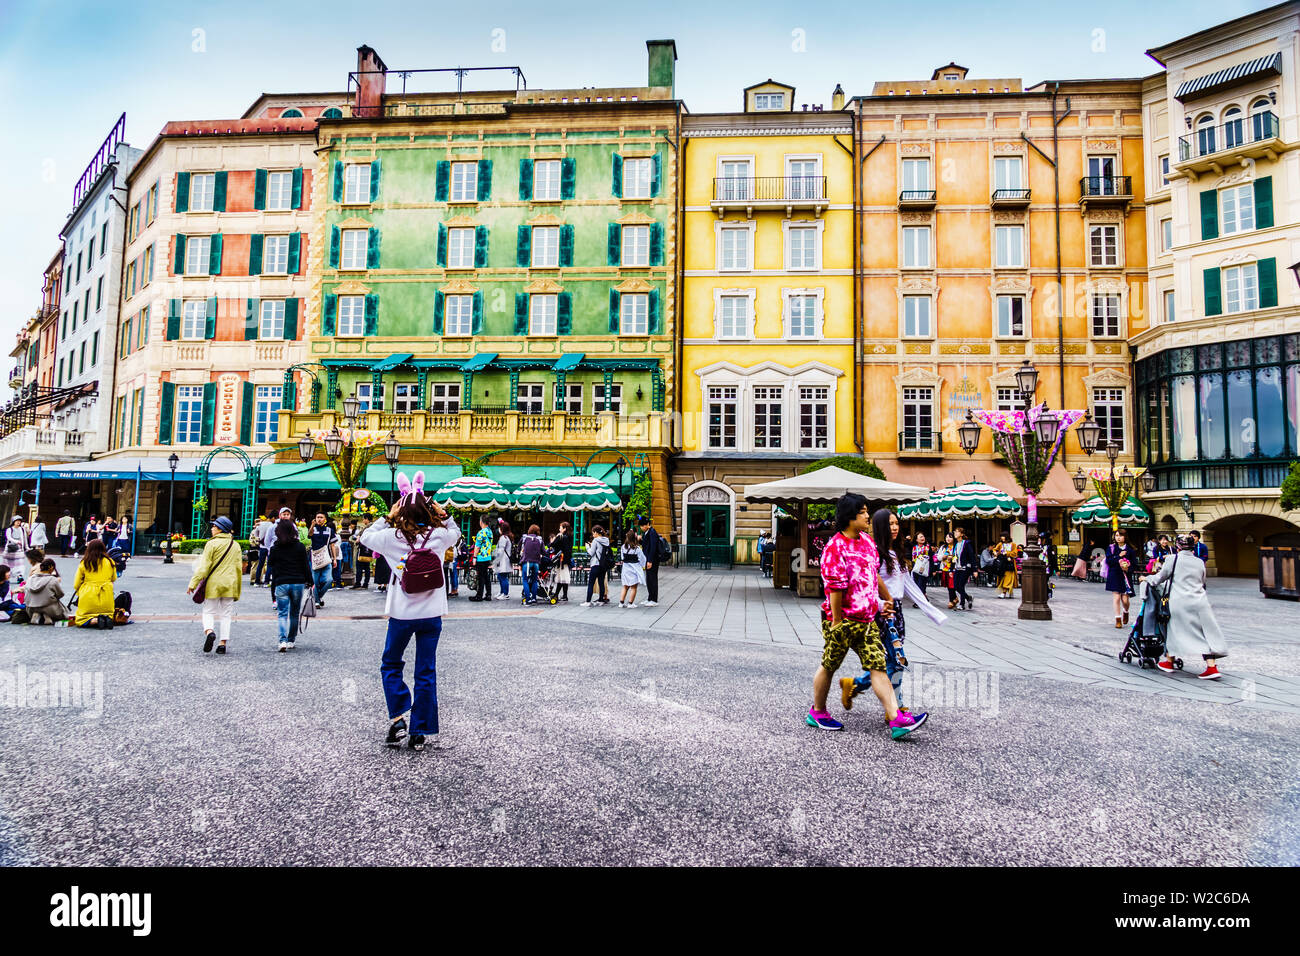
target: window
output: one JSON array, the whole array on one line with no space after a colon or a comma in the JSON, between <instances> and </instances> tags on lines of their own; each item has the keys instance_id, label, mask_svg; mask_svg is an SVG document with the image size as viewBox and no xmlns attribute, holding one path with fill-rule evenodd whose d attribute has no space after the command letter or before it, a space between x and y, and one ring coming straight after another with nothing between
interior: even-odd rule
<instances>
[{"instance_id":1,"label":"window","mask_svg":"<svg viewBox=\"0 0 1300 956\"><path fill-rule=\"evenodd\" d=\"M529 296L530 317L529 334L536 336L553 336L557 334L557 296L553 294L534 294Z\"/></svg>"},{"instance_id":2,"label":"window","mask_svg":"<svg viewBox=\"0 0 1300 956\"><path fill-rule=\"evenodd\" d=\"M349 229L341 231L341 239L340 270L362 270L366 268L368 245L368 231L364 229Z\"/></svg>"},{"instance_id":3,"label":"window","mask_svg":"<svg viewBox=\"0 0 1300 956\"><path fill-rule=\"evenodd\" d=\"M1262 98L1255 101L1250 107L1252 140L1256 141L1276 136L1277 132L1276 119L1272 114L1269 100Z\"/></svg>"},{"instance_id":4,"label":"window","mask_svg":"<svg viewBox=\"0 0 1300 956\"><path fill-rule=\"evenodd\" d=\"M904 324L904 336L928 337L934 335L931 319L931 296L903 296Z\"/></svg>"},{"instance_id":5,"label":"window","mask_svg":"<svg viewBox=\"0 0 1300 956\"><path fill-rule=\"evenodd\" d=\"M89 241L87 248L87 257L88 263L93 261L94 257L94 249L95 239L93 236Z\"/></svg>"},{"instance_id":6,"label":"window","mask_svg":"<svg viewBox=\"0 0 1300 956\"><path fill-rule=\"evenodd\" d=\"M792 199L813 200L822 198L822 186L819 174L819 161L814 158L803 158L799 159L788 159L786 164L787 182L786 197Z\"/></svg>"},{"instance_id":7,"label":"window","mask_svg":"<svg viewBox=\"0 0 1300 956\"><path fill-rule=\"evenodd\" d=\"M107 241L109 224L106 220L101 229L100 254L101 258L106 254L108 245Z\"/></svg>"},{"instance_id":8,"label":"window","mask_svg":"<svg viewBox=\"0 0 1300 956\"><path fill-rule=\"evenodd\" d=\"M1120 304L1120 296L1111 294L1092 296L1091 312L1092 320L1092 336L1097 337L1115 337L1120 335L1120 322L1119 318Z\"/></svg>"},{"instance_id":9,"label":"window","mask_svg":"<svg viewBox=\"0 0 1300 956\"><path fill-rule=\"evenodd\" d=\"M1114 225L1095 225L1090 228L1090 265L1099 267L1118 266L1118 227Z\"/></svg>"},{"instance_id":10,"label":"window","mask_svg":"<svg viewBox=\"0 0 1300 956\"><path fill-rule=\"evenodd\" d=\"M1197 120L1197 155L1207 155L1216 151L1214 117L1206 113Z\"/></svg>"},{"instance_id":11,"label":"window","mask_svg":"<svg viewBox=\"0 0 1300 956\"><path fill-rule=\"evenodd\" d=\"M370 202L370 188L371 166L368 162L359 164L350 164L345 167L345 175L344 204L362 204Z\"/></svg>"},{"instance_id":12,"label":"window","mask_svg":"<svg viewBox=\"0 0 1300 956\"><path fill-rule=\"evenodd\" d=\"M410 414L419 409L418 394L418 382L400 382L394 384L393 412L400 414Z\"/></svg>"},{"instance_id":13,"label":"window","mask_svg":"<svg viewBox=\"0 0 1300 956\"><path fill-rule=\"evenodd\" d=\"M531 252L532 256L532 268L556 268L559 264L559 227L553 226L537 226L532 228Z\"/></svg>"},{"instance_id":14,"label":"window","mask_svg":"<svg viewBox=\"0 0 1300 956\"><path fill-rule=\"evenodd\" d=\"M1169 182L1170 162L1170 157L1167 153L1159 157L1159 165L1161 181L1161 187L1168 186Z\"/></svg>"},{"instance_id":15,"label":"window","mask_svg":"<svg viewBox=\"0 0 1300 956\"><path fill-rule=\"evenodd\" d=\"M158 183L154 183L150 188L147 195L147 213L146 218L148 224L152 224L156 218L158 190Z\"/></svg>"},{"instance_id":16,"label":"window","mask_svg":"<svg viewBox=\"0 0 1300 956\"><path fill-rule=\"evenodd\" d=\"M475 228L453 228L448 231L447 268L452 269L468 269L474 267L475 245Z\"/></svg>"},{"instance_id":17,"label":"window","mask_svg":"<svg viewBox=\"0 0 1300 956\"><path fill-rule=\"evenodd\" d=\"M1244 142L1243 114L1241 108L1233 105L1224 114L1223 132L1224 136L1224 148L1231 148L1240 145Z\"/></svg>"},{"instance_id":18,"label":"window","mask_svg":"<svg viewBox=\"0 0 1300 956\"><path fill-rule=\"evenodd\" d=\"M715 186L720 200L743 200L751 198L750 161L746 160L724 160L720 162L719 181Z\"/></svg>"},{"instance_id":19,"label":"window","mask_svg":"<svg viewBox=\"0 0 1300 956\"><path fill-rule=\"evenodd\" d=\"M210 262L211 236L188 236L185 242L185 276L200 276L209 274Z\"/></svg>"},{"instance_id":20,"label":"window","mask_svg":"<svg viewBox=\"0 0 1300 956\"><path fill-rule=\"evenodd\" d=\"M189 212L213 212L215 189L215 174L208 174L195 174L190 177Z\"/></svg>"},{"instance_id":21,"label":"window","mask_svg":"<svg viewBox=\"0 0 1300 956\"><path fill-rule=\"evenodd\" d=\"M800 448L804 450L824 450L829 448L829 388L822 386L800 386L799 391L799 416Z\"/></svg>"},{"instance_id":22,"label":"window","mask_svg":"<svg viewBox=\"0 0 1300 956\"><path fill-rule=\"evenodd\" d=\"M1125 447L1124 417L1125 395L1123 388L1097 388L1092 391L1093 402L1092 406L1093 418L1101 428L1098 440L1098 449L1104 448L1111 441L1122 451Z\"/></svg>"},{"instance_id":23,"label":"window","mask_svg":"<svg viewBox=\"0 0 1300 956\"><path fill-rule=\"evenodd\" d=\"M1259 298L1257 264L1251 263L1222 270L1225 290L1225 311L1231 313L1259 309Z\"/></svg>"},{"instance_id":24,"label":"window","mask_svg":"<svg viewBox=\"0 0 1300 956\"><path fill-rule=\"evenodd\" d=\"M291 210L293 173L289 171L268 172L267 179L265 208L269 211Z\"/></svg>"},{"instance_id":25,"label":"window","mask_svg":"<svg viewBox=\"0 0 1300 956\"><path fill-rule=\"evenodd\" d=\"M750 270L750 230L748 226L733 227L724 225L719 231L720 259L719 270Z\"/></svg>"},{"instance_id":26,"label":"window","mask_svg":"<svg viewBox=\"0 0 1300 956\"><path fill-rule=\"evenodd\" d=\"M187 385L176 387L175 442L179 444L197 444L201 443L204 386Z\"/></svg>"},{"instance_id":27,"label":"window","mask_svg":"<svg viewBox=\"0 0 1300 956\"><path fill-rule=\"evenodd\" d=\"M1020 268L1024 267L1023 242L1024 226L995 226L996 250L996 266L1004 268Z\"/></svg>"},{"instance_id":28,"label":"window","mask_svg":"<svg viewBox=\"0 0 1300 956\"><path fill-rule=\"evenodd\" d=\"M472 336L473 312L473 295L447 295L445 301L444 334L448 336Z\"/></svg>"},{"instance_id":29,"label":"window","mask_svg":"<svg viewBox=\"0 0 1300 956\"><path fill-rule=\"evenodd\" d=\"M784 388L780 386L756 386L754 390L754 427L753 444L756 449L781 449L783 445L783 402Z\"/></svg>"},{"instance_id":30,"label":"window","mask_svg":"<svg viewBox=\"0 0 1300 956\"><path fill-rule=\"evenodd\" d=\"M457 383L432 383L427 386L429 397L429 412L436 414L458 414L460 407L461 384Z\"/></svg>"},{"instance_id":31,"label":"window","mask_svg":"<svg viewBox=\"0 0 1300 956\"><path fill-rule=\"evenodd\" d=\"M1023 161L1022 157L1016 156L994 158L994 190L1024 190Z\"/></svg>"},{"instance_id":32,"label":"window","mask_svg":"<svg viewBox=\"0 0 1300 956\"><path fill-rule=\"evenodd\" d=\"M724 449L735 449L737 445L737 395L738 389L734 386L710 386L708 390L707 413L707 442L709 448Z\"/></svg>"},{"instance_id":33,"label":"window","mask_svg":"<svg viewBox=\"0 0 1300 956\"><path fill-rule=\"evenodd\" d=\"M920 387L910 386L903 389L903 427L902 446L906 449L932 449L934 445L934 389L930 387Z\"/></svg>"},{"instance_id":34,"label":"window","mask_svg":"<svg viewBox=\"0 0 1300 956\"><path fill-rule=\"evenodd\" d=\"M995 393L995 411L1014 412L1023 409L1023 404L1018 387L998 386Z\"/></svg>"},{"instance_id":35,"label":"window","mask_svg":"<svg viewBox=\"0 0 1300 956\"><path fill-rule=\"evenodd\" d=\"M257 444L276 441L278 437L278 415L282 402L282 386L255 386L255 407L254 440Z\"/></svg>"},{"instance_id":36,"label":"window","mask_svg":"<svg viewBox=\"0 0 1300 956\"><path fill-rule=\"evenodd\" d=\"M621 234L622 240L621 265L631 267L649 266L650 225L631 225L622 227Z\"/></svg>"},{"instance_id":37,"label":"window","mask_svg":"<svg viewBox=\"0 0 1300 956\"><path fill-rule=\"evenodd\" d=\"M281 118L301 118L303 115L301 111L295 108L290 108L282 111Z\"/></svg>"},{"instance_id":38,"label":"window","mask_svg":"<svg viewBox=\"0 0 1300 956\"><path fill-rule=\"evenodd\" d=\"M364 311L365 297L358 295L338 297L337 335L342 336L361 336L364 332Z\"/></svg>"},{"instance_id":39,"label":"window","mask_svg":"<svg viewBox=\"0 0 1300 956\"><path fill-rule=\"evenodd\" d=\"M285 300L263 299L260 304L259 339L284 339Z\"/></svg>"},{"instance_id":40,"label":"window","mask_svg":"<svg viewBox=\"0 0 1300 956\"><path fill-rule=\"evenodd\" d=\"M207 304L204 300L199 299L195 300L185 300L183 304L181 338L188 340L204 339L206 335L206 324Z\"/></svg>"},{"instance_id":41,"label":"window","mask_svg":"<svg viewBox=\"0 0 1300 956\"><path fill-rule=\"evenodd\" d=\"M544 385L540 383L520 383L518 386L516 407L519 412L527 414L542 414L546 411L544 400Z\"/></svg>"},{"instance_id":42,"label":"window","mask_svg":"<svg viewBox=\"0 0 1300 956\"><path fill-rule=\"evenodd\" d=\"M792 338L812 338L816 336L817 295L797 294L787 296L786 336Z\"/></svg>"},{"instance_id":43,"label":"window","mask_svg":"<svg viewBox=\"0 0 1300 956\"><path fill-rule=\"evenodd\" d=\"M903 268L930 268L930 227L926 226L902 227L903 253Z\"/></svg>"},{"instance_id":44,"label":"window","mask_svg":"<svg viewBox=\"0 0 1300 956\"><path fill-rule=\"evenodd\" d=\"M997 336L1002 337L1020 337L1025 335L1024 318L1024 307L1025 301L1022 297L1014 296L998 295L996 300L997 316Z\"/></svg>"},{"instance_id":45,"label":"window","mask_svg":"<svg viewBox=\"0 0 1300 956\"><path fill-rule=\"evenodd\" d=\"M1161 220L1160 224L1161 232L1161 252L1168 252L1172 250L1173 243L1172 236L1172 218L1166 218Z\"/></svg>"},{"instance_id":46,"label":"window","mask_svg":"<svg viewBox=\"0 0 1300 956\"><path fill-rule=\"evenodd\" d=\"M357 383L355 394L359 402L358 407L359 411L363 412L371 410L382 411L384 404L384 383Z\"/></svg>"},{"instance_id":47,"label":"window","mask_svg":"<svg viewBox=\"0 0 1300 956\"><path fill-rule=\"evenodd\" d=\"M930 161L927 157L916 159L903 159L902 164L902 190L906 192L931 190Z\"/></svg>"},{"instance_id":48,"label":"window","mask_svg":"<svg viewBox=\"0 0 1300 956\"><path fill-rule=\"evenodd\" d=\"M623 199L647 199L651 197L652 158L647 158L624 159L623 172Z\"/></svg>"},{"instance_id":49,"label":"window","mask_svg":"<svg viewBox=\"0 0 1300 956\"><path fill-rule=\"evenodd\" d=\"M643 293L623 294L620 298L620 334L629 335L643 335L648 334L648 295Z\"/></svg>"},{"instance_id":50,"label":"window","mask_svg":"<svg viewBox=\"0 0 1300 956\"><path fill-rule=\"evenodd\" d=\"M64 378L64 358L60 358L58 365L58 374L57 383L61 388Z\"/></svg>"},{"instance_id":51,"label":"window","mask_svg":"<svg viewBox=\"0 0 1300 956\"><path fill-rule=\"evenodd\" d=\"M818 229L814 227L792 227L788 229L787 258L787 268L791 270L813 270L817 268Z\"/></svg>"},{"instance_id":52,"label":"window","mask_svg":"<svg viewBox=\"0 0 1300 956\"><path fill-rule=\"evenodd\" d=\"M782 110L785 108L784 93L755 93L755 110Z\"/></svg>"},{"instance_id":53,"label":"window","mask_svg":"<svg viewBox=\"0 0 1300 956\"><path fill-rule=\"evenodd\" d=\"M621 415L621 384L615 383L610 386L609 405L607 410ZM604 410L602 404L604 400L604 383L593 385L593 411L599 411Z\"/></svg>"},{"instance_id":54,"label":"window","mask_svg":"<svg viewBox=\"0 0 1300 956\"><path fill-rule=\"evenodd\" d=\"M1220 224L1221 232L1223 235L1255 229L1254 183L1248 183L1240 186L1220 190L1220 201L1221 211Z\"/></svg>"},{"instance_id":55,"label":"window","mask_svg":"<svg viewBox=\"0 0 1300 956\"><path fill-rule=\"evenodd\" d=\"M76 301L73 302L72 323L72 331L75 333L77 325L80 303Z\"/></svg>"},{"instance_id":56,"label":"window","mask_svg":"<svg viewBox=\"0 0 1300 956\"><path fill-rule=\"evenodd\" d=\"M749 337L749 297L741 295L723 295L718 297L717 337L724 339L743 339Z\"/></svg>"},{"instance_id":57,"label":"window","mask_svg":"<svg viewBox=\"0 0 1300 956\"><path fill-rule=\"evenodd\" d=\"M100 332L95 330L92 338L91 361L92 369L97 363Z\"/></svg>"},{"instance_id":58,"label":"window","mask_svg":"<svg viewBox=\"0 0 1300 956\"><path fill-rule=\"evenodd\" d=\"M559 384L556 382L555 389L556 405L557 409L573 415L582 415L583 386L579 383L566 383L565 388L566 395L561 393Z\"/></svg>"},{"instance_id":59,"label":"window","mask_svg":"<svg viewBox=\"0 0 1300 956\"><path fill-rule=\"evenodd\" d=\"M288 273L289 250L289 235L266 235L263 241L263 273L271 275ZM365 233L357 230L364 237Z\"/></svg>"},{"instance_id":60,"label":"window","mask_svg":"<svg viewBox=\"0 0 1300 956\"><path fill-rule=\"evenodd\" d=\"M1163 292L1164 314L1164 319L1166 323L1172 323L1176 320L1175 301L1175 293L1171 290Z\"/></svg>"},{"instance_id":61,"label":"window","mask_svg":"<svg viewBox=\"0 0 1300 956\"><path fill-rule=\"evenodd\" d=\"M561 196L560 178L561 174L561 163L558 159L557 160L535 161L533 169L533 186L532 199L537 200L559 200Z\"/></svg>"},{"instance_id":62,"label":"window","mask_svg":"<svg viewBox=\"0 0 1300 956\"><path fill-rule=\"evenodd\" d=\"M1116 195L1117 184L1115 180L1114 156L1090 156L1087 161L1089 182L1087 195Z\"/></svg>"},{"instance_id":63,"label":"window","mask_svg":"<svg viewBox=\"0 0 1300 956\"><path fill-rule=\"evenodd\" d=\"M456 162L451 164L450 197L450 202L467 202L476 201L477 195L477 162Z\"/></svg>"}]
</instances>

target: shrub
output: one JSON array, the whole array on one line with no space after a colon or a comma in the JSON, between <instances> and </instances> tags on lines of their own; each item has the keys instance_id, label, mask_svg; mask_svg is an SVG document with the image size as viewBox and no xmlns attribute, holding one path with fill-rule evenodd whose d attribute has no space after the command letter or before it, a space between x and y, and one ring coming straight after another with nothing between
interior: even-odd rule
<instances>
[{"instance_id":1,"label":"shrub","mask_svg":"<svg viewBox=\"0 0 1300 956\"><path fill-rule=\"evenodd\" d=\"M1291 464L1289 472L1282 482L1280 489L1280 504L1283 510L1293 510L1300 509L1300 460Z\"/></svg>"}]
</instances>

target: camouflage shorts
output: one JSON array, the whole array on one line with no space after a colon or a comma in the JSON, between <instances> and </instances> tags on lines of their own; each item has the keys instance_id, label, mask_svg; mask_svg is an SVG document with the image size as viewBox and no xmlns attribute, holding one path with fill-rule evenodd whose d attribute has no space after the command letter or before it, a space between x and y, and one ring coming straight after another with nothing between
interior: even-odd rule
<instances>
[{"instance_id":1,"label":"camouflage shorts","mask_svg":"<svg viewBox=\"0 0 1300 956\"><path fill-rule=\"evenodd\" d=\"M832 675L841 665L850 649L860 658L863 670L886 671L886 655L876 623L845 620L838 625L832 625L829 620L822 620L822 631L825 644L821 663Z\"/></svg>"}]
</instances>

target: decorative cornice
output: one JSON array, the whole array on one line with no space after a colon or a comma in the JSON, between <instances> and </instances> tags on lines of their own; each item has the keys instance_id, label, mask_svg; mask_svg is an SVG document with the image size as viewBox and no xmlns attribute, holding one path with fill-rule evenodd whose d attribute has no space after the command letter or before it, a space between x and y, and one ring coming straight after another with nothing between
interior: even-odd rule
<instances>
[{"instance_id":1,"label":"decorative cornice","mask_svg":"<svg viewBox=\"0 0 1300 956\"><path fill-rule=\"evenodd\" d=\"M362 295L370 293L370 287L356 280L351 280L340 283L332 290L335 295Z\"/></svg>"},{"instance_id":2,"label":"decorative cornice","mask_svg":"<svg viewBox=\"0 0 1300 956\"><path fill-rule=\"evenodd\" d=\"M653 290L654 286L644 279L640 278L628 278L613 288L620 293L647 293Z\"/></svg>"},{"instance_id":3,"label":"decorative cornice","mask_svg":"<svg viewBox=\"0 0 1300 956\"><path fill-rule=\"evenodd\" d=\"M532 294L557 294L563 291L563 287L553 279L549 278L539 278L530 282L524 288L524 292Z\"/></svg>"},{"instance_id":4,"label":"decorative cornice","mask_svg":"<svg viewBox=\"0 0 1300 956\"><path fill-rule=\"evenodd\" d=\"M920 366L908 366L893 377L897 386L916 385L940 387L945 380L943 376L939 374L936 368Z\"/></svg>"},{"instance_id":5,"label":"decorative cornice","mask_svg":"<svg viewBox=\"0 0 1300 956\"><path fill-rule=\"evenodd\" d=\"M464 214L460 214L442 221L442 225L448 228L455 228L474 227L478 224L475 218Z\"/></svg>"},{"instance_id":6,"label":"decorative cornice","mask_svg":"<svg viewBox=\"0 0 1300 956\"><path fill-rule=\"evenodd\" d=\"M620 225L650 225L656 223L658 220L644 212L642 209L633 209L613 221Z\"/></svg>"},{"instance_id":7,"label":"decorative cornice","mask_svg":"<svg viewBox=\"0 0 1300 956\"><path fill-rule=\"evenodd\" d=\"M526 220L527 224L531 226L560 226L564 224L564 220L552 212L548 211Z\"/></svg>"},{"instance_id":8,"label":"decorative cornice","mask_svg":"<svg viewBox=\"0 0 1300 956\"><path fill-rule=\"evenodd\" d=\"M941 344L938 352L942 355L960 355L975 354L986 355L991 353L991 345L987 344Z\"/></svg>"},{"instance_id":9,"label":"decorative cornice","mask_svg":"<svg viewBox=\"0 0 1300 956\"><path fill-rule=\"evenodd\" d=\"M341 230L348 229L368 228L372 226L371 222L354 215L337 223L337 227Z\"/></svg>"},{"instance_id":10,"label":"decorative cornice","mask_svg":"<svg viewBox=\"0 0 1300 956\"><path fill-rule=\"evenodd\" d=\"M443 285L440 291L446 294L472 294L478 291L477 286L464 279L455 279Z\"/></svg>"}]
</instances>

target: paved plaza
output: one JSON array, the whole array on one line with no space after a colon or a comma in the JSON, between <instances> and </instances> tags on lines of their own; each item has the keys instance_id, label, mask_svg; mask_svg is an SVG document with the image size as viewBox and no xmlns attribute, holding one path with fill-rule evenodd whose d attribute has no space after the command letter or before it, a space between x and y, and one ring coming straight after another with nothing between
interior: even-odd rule
<instances>
[{"instance_id":1,"label":"paved plaza","mask_svg":"<svg viewBox=\"0 0 1300 956\"><path fill-rule=\"evenodd\" d=\"M133 592L138 622L111 632L22 627L0 629L0 678L89 674L71 700L28 698L0 711L0 864L328 863L1089 864L1300 864L1300 802L1294 741L1300 728L1299 605L1262 599L1250 581L1213 580L1210 593L1233 647L1220 684L1146 672L1114 659L1122 640L1100 585L1060 582L1050 624L1016 621L1015 603L975 590L976 609L935 627L914 611L908 617L912 692L934 715L930 724L900 743L889 740L878 706L865 700L844 717L845 733L821 734L802 724L819 655L816 602L776 591L754 571L665 570L659 608L452 604L439 650L440 713L450 749L419 754L380 747L384 717L376 667L383 638L382 597L372 592L335 592L292 654L277 655L269 591L246 588L228 657L203 656L197 616L183 594L189 567L140 559L121 582Z\"/></svg>"}]
</instances>

